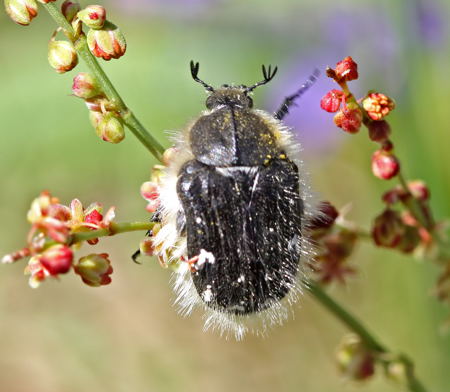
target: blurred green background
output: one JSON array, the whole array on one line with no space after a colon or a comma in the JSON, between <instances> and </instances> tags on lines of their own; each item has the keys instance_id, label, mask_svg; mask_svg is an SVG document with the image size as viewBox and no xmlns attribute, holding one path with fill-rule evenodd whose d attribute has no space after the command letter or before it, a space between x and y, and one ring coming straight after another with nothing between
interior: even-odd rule
<instances>
[{"instance_id":1,"label":"blurred green background","mask_svg":"<svg viewBox=\"0 0 450 392\"><path fill-rule=\"evenodd\" d=\"M201 62L200 77L214 85L231 82L249 84L260 79L260 64L278 64L279 74L269 85L255 92L255 105L273 112L284 96L294 91L316 67L323 69L350 54L359 64L360 78L351 89L361 95L373 87L397 99L397 108L390 118L394 140L407 178L425 178L432 191L432 203L437 219L450 216L449 128L450 4L445 0L357 1L227 0L113 0L101 2L108 10L109 18L121 27L129 43L126 57L105 64L106 70L128 104L147 127L168 147L168 130L179 130L203 108L205 95L201 87L191 80L188 64L191 59ZM143 235L137 233L101 240L95 251L109 251L115 268L112 285L95 290L82 284L76 275L64 276L60 282L49 281L33 292L23 274L24 262L0 269L0 392L149 391L365 391L399 391L379 373L364 386L343 380L334 366L334 350L347 329L306 295L294 309L295 318L272 331L266 339L249 336L242 342L228 341L211 332L203 333L200 312L186 319L176 314L168 274L152 258L138 266L129 260ZM110 145L99 140L91 128L83 102L69 95L74 72L59 76L46 63L47 40L55 26L43 9L28 28L15 25L0 11L0 111L1 131L0 154L0 255L23 246L28 228L25 217L31 200L46 188L66 203L78 196L86 205L94 200L117 207L119 221L148 218L138 189L148 178L154 160L130 133L121 145ZM418 374L432 392L450 391L450 337L438 332L449 311L430 294L438 273L436 266L361 243L352 260L360 273L344 287L330 287L329 292L352 310L393 350L407 352L416 362ZM376 147L363 132L353 137L333 127L331 116L319 110L319 99L334 85L323 76L285 120L298 131L315 191L341 207L351 202L350 218L367 227L382 207L379 195L392 184L375 179L370 172L370 155ZM87 71L82 63L75 71ZM83 248L80 256L94 249Z\"/></svg>"}]
</instances>

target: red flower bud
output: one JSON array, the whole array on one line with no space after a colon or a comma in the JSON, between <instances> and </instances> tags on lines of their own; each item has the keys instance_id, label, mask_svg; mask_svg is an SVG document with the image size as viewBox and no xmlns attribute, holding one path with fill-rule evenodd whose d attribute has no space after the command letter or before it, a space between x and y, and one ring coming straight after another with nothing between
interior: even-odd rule
<instances>
[{"instance_id":1,"label":"red flower bud","mask_svg":"<svg viewBox=\"0 0 450 392\"><path fill-rule=\"evenodd\" d=\"M141 187L140 191L143 198L148 201L148 203L147 208L146 206L147 211L152 213L156 211L160 203L159 194L159 188L158 184L148 181L150 182L144 182Z\"/></svg>"},{"instance_id":2,"label":"red flower bud","mask_svg":"<svg viewBox=\"0 0 450 392\"><path fill-rule=\"evenodd\" d=\"M368 116L373 120L380 120L391 112L395 108L395 104L393 100L385 95L380 93L371 93L363 100L362 105L366 111Z\"/></svg>"},{"instance_id":3,"label":"red flower bud","mask_svg":"<svg viewBox=\"0 0 450 392\"><path fill-rule=\"evenodd\" d=\"M48 60L51 66L59 73L64 73L69 71L73 69L78 63L78 57L74 47L71 43L67 41L63 41L51 40L48 47Z\"/></svg>"},{"instance_id":4,"label":"red flower bud","mask_svg":"<svg viewBox=\"0 0 450 392\"><path fill-rule=\"evenodd\" d=\"M81 258L74 266L75 273L79 275L82 279L84 283L88 285L93 287L97 287L111 283L111 277L108 275L111 275L113 271L110 260L108 259L109 255L104 253L102 254L91 254L87 256Z\"/></svg>"},{"instance_id":5,"label":"red flower bud","mask_svg":"<svg viewBox=\"0 0 450 392\"><path fill-rule=\"evenodd\" d=\"M344 59L336 64L335 72L338 79L346 81L349 81L354 80L358 78L357 63L353 61L352 57L349 56Z\"/></svg>"},{"instance_id":6,"label":"red flower bud","mask_svg":"<svg viewBox=\"0 0 450 392\"><path fill-rule=\"evenodd\" d=\"M80 4L78 2L74 2L69 0L65 0L61 6L61 11L65 17L69 22L72 22L75 17L80 10L81 8Z\"/></svg>"},{"instance_id":7,"label":"red flower bud","mask_svg":"<svg viewBox=\"0 0 450 392\"><path fill-rule=\"evenodd\" d=\"M397 185L397 186L390 190L385 192L382 196L382 201L390 205L394 204L403 199L405 195L405 192L401 186Z\"/></svg>"},{"instance_id":8,"label":"red flower bud","mask_svg":"<svg viewBox=\"0 0 450 392\"><path fill-rule=\"evenodd\" d=\"M392 153L381 150L377 150L372 156L372 171L375 176L381 179L387 180L392 178L397 175L400 169L400 164L397 158Z\"/></svg>"},{"instance_id":9,"label":"red flower bud","mask_svg":"<svg viewBox=\"0 0 450 392\"><path fill-rule=\"evenodd\" d=\"M337 113L334 117L334 121L337 126L347 132L352 133L357 133L362 125L362 119L363 117L362 112L358 105L353 105L349 104Z\"/></svg>"},{"instance_id":10,"label":"red flower bud","mask_svg":"<svg viewBox=\"0 0 450 392\"><path fill-rule=\"evenodd\" d=\"M100 29L103 27L106 20L106 12L105 8L99 5L89 5L77 14L78 18L90 28L95 29Z\"/></svg>"},{"instance_id":11,"label":"red flower bud","mask_svg":"<svg viewBox=\"0 0 450 392\"><path fill-rule=\"evenodd\" d=\"M385 142L388 138L391 132L391 130L390 126L386 121L382 120L378 121L370 121L367 126L368 128L369 133L369 137L372 141L379 142Z\"/></svg>"},{"instance_id":12,"label":"red flower bud","mask_svg":"<svg viewBox=\"0 0 450 392\"><path fill-rule=\"evenodd\" d=\"M80 98L85 99L90 99L97 96L101 94L100 88L94 77L88 73L80 73L75 76L73 80L72 91L74 95Z\"/></svg>"},{"instance_id":13,"label":"red flower bud","mask_svg":"<svg viewBox=\"0 0 450 392\"><path fill-rule=\"evenodd\" d=\"M15 23L19 24L24 26L29 25L32 19L37 16L38 12L38 8L35 0L5 0L5 8L8 15Z\"/></svg>"},{"instance_id":14,"label":"red flower bud","mask_svg":"<svg viewBox=\"0 0 450 392\"><path fill-rule=\"evenodd\" d=\"M326 201L322 201L318 207L318 214L313 218L309 224L309 227L311 230L326 229L332 226L339 214L337 210L330 202Z\"/></svg>"},{"instance_id":15,"label":"red flower bud","mask_svg":"<svg viewBox=\"0 0 450 392\"><path fill-rule=\"evenodd\" d=\"M59 244L51 247L46 250L39 258L39 260L42 265L49 273L49 274L54 276L60 274L67 273L70 269L72 265L73 257L73 253L71 249L65 245Z\"/></svg>"},{"instance_id":16,"label":"red flower bud","mask_svg":"<svg viewBox=\"0 0 450 392\"><path fill-rule=\"evenodd\" d=\"M320 104L321 108L326 111L329 112L333 113L338 111L342 102L344 95L343 91L335 89L334 89L330 91L321 99Z\"/></svg>"},{"instance_id":17,"label":"red flower bud","mask_svg":"<svg viewBox=\"0 0 450 392\"><path fill-rule=\"evenodd\" d=\"M90 51L97 57L101 57L105 60L109 60L112 58L116 59L125 54L126 48L126 42L123 35L117 26L107 21L102 28L97 30L92 29L88 31L87 40Z\"/></svg>"},{"instance_id":18,"label":"red flower bud","mask_svg":"<svg viewBox=\"0 0 450 392\"><path fill-rule=\"evenodd\" d=\"M372 232L372 237L376 245L381 247L394 248L399 244L405 232L405 225L399 213L395 211L390 209L386 209L383 213L376 217L373 225Z\"/></svg>"}]
</instances>

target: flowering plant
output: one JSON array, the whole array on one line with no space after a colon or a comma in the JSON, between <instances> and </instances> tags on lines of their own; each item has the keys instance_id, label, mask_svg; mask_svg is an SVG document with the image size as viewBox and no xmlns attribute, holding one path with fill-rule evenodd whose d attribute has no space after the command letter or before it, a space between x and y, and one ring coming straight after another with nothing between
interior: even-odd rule
<instances>
[{"instance_id":1,"label":"flowering plant","mask_svg":"<svg viewBox=\"0 0 450 392\"><path fill-rule=\"evenodd\" d=\"M354 334L345 338L338 349L336 357L339 368L352 379L367 380L375 373L377 363L381 365L387 375L405 385L412 391L426 391L415 375L412 361L405 356L394 354L376 340L358 320L333 300L323 288L333 281L344 283L348 276L356 273L356 268L348 264L352 253L359 240L369 240L376 245L436 261L442 272L438 280L436 292L441 300L449 301L450 264L449 247L444 231L445 222L435 222L429 203L430 191L423 181L406 181L401 170L400 159L396 156L391 138L391 128L386 118L395 107L394 100L382 93L370 90L362 99L355 99L347 83L359 79L357 64L351 57L347 57L325 72L340 88L333 89L322 98L320 105L327 112L334 113L334 123L344 131L353 134L358 133L365 125L370 139L379 144L371 160L372 174L383 180L398 179L399 183L381 196L385 207L374 220L371 229L367 231L345 218L345 211L338 211L329 201L321 204L322 216L313 221L310 235L318 245L318 252L311 264L314 278L303 283L312 295L351 329ZM83 9L75 2L65 1L59 9L53 1L40 1L59 26L50 39L48 56L50 65L59 73L65 73L77 67L80 56L87 65L90 72L80 73L73 78L72 94L83 100L88 108L91 122L101 140L116 144L124 139L126 126L162 164L154 167L151 181L142 184L141 195L148 201L147 212L154 213L158 207L160 171L177 151L170 149L165 151L128 108L102 69L97 59L110 60L119 58L126 53L126 41L119 28L107 20L105 8L98 6L89 6ZM85 209L76 198L67 207L48 192L43 192L32 204L27 217L31 226L25 248L2 257L4 263L16 262L24 258L29 258L25 271L30 275L29 283L34 288L50 277L56 278L73 270L87 285L99 287L110 283L113 270L108 255L104 253L91 253L76 260L75 254L84 242L94 246L101 237L137 230L157 232L160 228L155 222L116 223L114 207L104 213L100 203L94 203ZM27 25L38 15L38 6L34 0L5 0L6 12L19 25ZM142 241L140 249L142 254L153 255L157 246L149 237ZM66 40L56 40L57 34L64 34ZM168 266L164 260L159 260L164 267Z\"/></svg>"}]
</instances>

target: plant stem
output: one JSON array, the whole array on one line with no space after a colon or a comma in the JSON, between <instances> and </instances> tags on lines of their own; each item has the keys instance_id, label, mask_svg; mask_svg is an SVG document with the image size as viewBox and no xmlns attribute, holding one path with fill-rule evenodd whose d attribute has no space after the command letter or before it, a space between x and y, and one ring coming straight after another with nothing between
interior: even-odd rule
<instances>
[{"instance_id":1,"label":"plant stem","mask_svg":"<svg viewBox=\"0 0 450 392\"><path fill-rule=\"evenodd\" d=\"M67 244L70 245L81 242L86 241L97 238L107 236L111 236L117 234L134 231L151 230L155 223L153 222L136 222L116 223L112 222L108 228L106 228L84 232L79 232L72 235L68 238Z\"/></svg>"},{"instance_id":2,"label":"plant stem","mask_svg":"<svg viewBox=\"0 0 450 392\"><path fill-rule=\"evenodd\" d=\"M376 356L381 358L387 354L391 354L392 353L371 334L368 330L359 320L327 294L318 284L308 280L303 280L304 285L312 296L331 313L335 316L348 328L359 336L367 348L373 352ZM414 366L411 360L404 355L394 356L405 365L406 369L407 385L410 392L426 392L426 389L416 377L414 373Z\"/></svg>"},{"instance_id":3,"label":"plant stem","mask_svg":"<svg viewBox=\"0 0 450 392\"><path fill-rule=\"evenodd\" d=\"M138 139L150 152L156 158L161 161L164 149L154 137L150 134L136 117L127 107L125 103L94 56L93 56L88 47L86 37L82 32L78 37L71 25L60 11L56 5L52 2L43 5L57 24L63 29L64 33L73 44L79 56L83 59L101 87L107 97L117 109L126 125Z\"/></svg>"}]
</instances>

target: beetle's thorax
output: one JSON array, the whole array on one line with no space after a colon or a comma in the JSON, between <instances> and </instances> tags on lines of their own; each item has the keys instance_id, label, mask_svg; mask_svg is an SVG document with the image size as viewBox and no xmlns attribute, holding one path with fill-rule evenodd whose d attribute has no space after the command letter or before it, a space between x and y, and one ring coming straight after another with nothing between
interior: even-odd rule
<instances>
[{"instance_id":1,"label":"beetle's thorax","mask_svg":"<svg viewBox=\"0 0 450 392\"><path fill-rule=\"evenodd\" d=\"M244 86L240 87L229 87L225 85L222 88L214 90L208 97L206 101L206 107L209 109L213 109L222 106L245 108L251 108L253 105L252 99L248 96Z\"/></svg>"}]
</instances>

